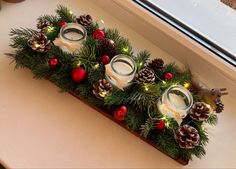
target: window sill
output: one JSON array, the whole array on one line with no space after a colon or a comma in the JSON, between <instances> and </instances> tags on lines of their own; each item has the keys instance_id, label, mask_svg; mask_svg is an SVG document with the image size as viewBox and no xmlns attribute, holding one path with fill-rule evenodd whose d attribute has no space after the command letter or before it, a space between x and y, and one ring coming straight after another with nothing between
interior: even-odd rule
<instances>
[{"instance_id":1,"label":"window sill","mask_svg":"<svg viewBox=\"0 0 236 169\"><path fill-rule=\"evenodd\" d=\"M165 51L179 61L185 65L188 65L198 78L204 83L210 87L222 87L223 85L228 88L233 97L236 93L236 88L234 87L236 83L236 68L223 60L213 53L190 38L174 28L165 22L131 0L124 1L120 0L97 0L96 4L101 6L108 11L113 15L136 31L155 45ZM110 8L107 8L107 4L109 4ZM227 82L222 85L222 81Z\"/></svg>"}]
</instances>

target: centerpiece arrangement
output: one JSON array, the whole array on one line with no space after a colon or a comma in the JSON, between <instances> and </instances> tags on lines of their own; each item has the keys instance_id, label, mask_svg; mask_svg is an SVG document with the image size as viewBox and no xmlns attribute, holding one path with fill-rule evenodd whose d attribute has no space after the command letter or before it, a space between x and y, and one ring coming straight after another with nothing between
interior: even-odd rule
<instances>
[{"instance_id":1,"label":"centerpiece arrangement","mask_svg":"<svg viewBox=\"0 0 236 169\"><path fill-rule=\"evenodd\" d=\"M223 112L224 106L221 100L221 96L227 94L226 88L216 89L209 89L200 85L192 76L190 70L181 70L173 63L165 64L162 58L157 58L150 60L150 53L145 50L135 54L127 38L122 37L116 29L100 28L98 23L93 21L92 17L86 14L76 17L70 10L60 4L56 11L57 15L43 15L38 18L37 22L37 30L25 28L11 30L10 35L12 41L10 45L16 51L7 54L15 63L17 68L28 68L32 70L35 78L41 78L48 79L59 87L63 91L69 92L102 112L108 117L129 130L133 133L174 159L183 164L187 164L190 159L194 156L201 157L205 154L205 147L208 141L208 137L206 125L216 125L217 121L217 113Z\"/></svg>"}]
</instances>

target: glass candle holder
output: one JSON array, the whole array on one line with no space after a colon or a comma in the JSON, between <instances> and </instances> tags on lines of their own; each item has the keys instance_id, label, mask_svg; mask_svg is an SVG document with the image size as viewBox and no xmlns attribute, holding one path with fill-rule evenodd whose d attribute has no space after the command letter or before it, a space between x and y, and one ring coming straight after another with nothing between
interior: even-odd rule
<instances>
[{"instance_id":1,"label":"glass candle holder","mask_svg":"<svg viewBox=\"0 0 236 169\"><path fill-rule=\"evenodd\" d=\"M193 99L191 94L187 89L180 85L175 85L170 87L163 93L158 102L158 108L160 112L164 115L174 118L179 124L181 123L183 118L186 116L188 111L191 107L193 103Z\"/></svg>"},{"instance_id":2,"label":"glass candle holder","mask_svg":"<svg viewBox=\"0 0 236 169\"><path fill-rule=\"evenodd\" d=\"M106 79L113 85L119 88L120 89L124 89L122 88L127 87L134 78L136 71L137 68L136 67L135 61L130 57L126 55L120 54L121 55L116 55L116 56L112 58L111 62L105 66L106 71L105 72Z\"/></svg>"},{"instance_id":3,"label":"glass candle holder","mask_svg":"<svg viewBox=\"0 0 236 169\"><path fill-rule=\"evenodd\" d=\"M87 32L85 28L79 24L75 23L68 23L60 29L59 38L56 38L54 41L54 43L55 45L60 47L63 51L70 52L70 53L74 52L79 49L82 45L82 43L85 39L86 41L87 33Z\"/></svg>"}]
</instances>

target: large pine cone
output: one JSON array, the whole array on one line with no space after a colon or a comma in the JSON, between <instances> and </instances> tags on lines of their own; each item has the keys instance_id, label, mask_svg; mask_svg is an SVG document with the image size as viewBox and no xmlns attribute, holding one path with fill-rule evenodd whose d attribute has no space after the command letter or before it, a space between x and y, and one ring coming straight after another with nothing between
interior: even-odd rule
<instances>
[{"instance_id":1,"label":"large pine cone","mask_svg":"<svg viewBox=\"0 0 236 169\"><path fill-rule=\"evenodd\" d=\"M87 27L92 24L93 21L91 16L89 15L85 14L80 16L76 19L78 23L86 28Z\"/></svg>"},{"instance_id":2,"label":"large pine cone","mask_svg":"<svg viewBox=\"0 0 236 169\"><path fill-rule=\"evenodd\" d=\"M199 121L203 121L208 119L211 113L211 109L206 103L202 102L196 102L196 104L195 102L189 111L190 117L195 120Z\"/></svg>"},{"instance_id":3,"label":"large pine cone","mask_svg":"<svg viewBox=\"0 0 236 169\"><path fill-rule=\"evenodd\" d=\"M50 41L50 40L47 39L47 36L43 35L45 34L40 33L39 34L33 35L31 39L28 41L28 45L34 50L41 53L46 52L50 49L52 45Z\"/></svg>"},{"instance_id":4,"label":"large pine cone","mask_svg":"<svg viewBox=\"0 0 236 169\"><path fill-rule=\"evenodd\" d=\"M114 41L112 44L112 41L109 41L105 39L102 39L101 41L100 39L98 51L98 56L108 55L108 56L112 57L116 55L117 55L117 50L114 44Z\"/></svg>"},{"instance_id":5,"label":"large pine cone","mask_svg":"<svg viewBox=\"0 0 236 169\"><path fill-rule=\"evenodd\" d=\"M100 79L102 80L99 80L98 84L94 84L93 87L93 93L96 97L100 99L104 99L104 97L108 95L108 93L112 91L113 88L111 84L105 79Z\"/></svg>"},{"instance_id":6,"label":"large pine cone","mask_svg":"<svg viewBox=\"0 0 236 169\"><path fill-rule=\"evenodd\" d=\"M179 144L180 148L188 149L192 149L193 148L199 144L200 137L198 131L198 130L193 127L189 125L185 125L181 126L175 134L175 139L178 144Z\"/></svg>"},{"instance_id":7,"label":"large pine cone","mask_svg":"<svg viewBox=\"0 0 236 169\"><path fill-rule=\"evenodd\" d=\"M215 111L217 113L221 113L224 109L224 105L221 100L222 99L218 98L214 100L216 106Z\"/></svg>"},{"instance_id":8,"label":"large pine cone","mask_svg":"<svg viewBox=\"0 0 236 169\"><path fill-rule=\"evenodd\" d=\"M162 59L158 58L159 59L155 59L151 61L148 65L148 67L149 67L155 71L156 72L160 71L163 67L164 63L164 61Z\"/></svg>"},{"instance_id":9,"label":"large pine cone","mask_svg":"<svg viewBox=\"0 0 236 169\"><path fill-rule=\"evenodd\" d=\"M149 68L144 68L142 69L137 73L135 77L135 81L139 83L153 83L155 80L155 74L153 70Z\"/></svg>"},{"instance_id":10,"label":"large pine cone","mask_svg":"<svg viewBox=\"0 0 236 169\"><path fill-rule=\"evenodd\" d=\"M48 27L49 25L50 27L50 23L46 20L41 18L39 20L38 18L37 28L40 29L40 32L46 32L46 31Z\"/></svg>"}]
</instances>

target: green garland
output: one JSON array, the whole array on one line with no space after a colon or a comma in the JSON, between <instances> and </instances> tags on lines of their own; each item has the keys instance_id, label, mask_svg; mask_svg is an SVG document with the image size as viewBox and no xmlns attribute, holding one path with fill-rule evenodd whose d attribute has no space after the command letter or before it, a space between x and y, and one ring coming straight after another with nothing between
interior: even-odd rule
<instances>
[{"instance_id":1,"label":"green garland","mask_svg":"<svg viewBox=\"0 0 236 169\"><path fill-rule=\"evenodd\" d=\"M159 148L173 158L178 159L191 160L194 155L200 158L205 155L205 151L204 147L208 141L208 135L206 130L203 126L207 123L211 125L216 125L217 121L217 116L213 113L208 120L203 122L194 121L188 116L183 119L182 125L187 124L193 126L198 130L200 137L200 141L199 145L191 149L182 149L175 140L174 135L179 127L177 123L174 119L163 116L155 105L157 100L165 89L175 84L183 85L190 84L192 88L190 90L195 101L207 101L202 98L201 92L201 88L195 87L190 70L182 71L173 63L167 64L156 74L159 78L152 84L133 84L123 90L115 89L102 100L96 98L92 92L93 84L104 78L104 65L99 61L102 53L104 53L104 49L99 46L99 39L94 39L92 35L95 30L99 29L98 24L93 22L90 26L86 27L87 33L87 38L78 53L71 54L63 52L59 47L53 46L45 53L40 53L31 49L28 44L29 39L38 32L32 29L12 29L10 35L12 40L10 46L16 49L15 52L6 54L16 63L16 68L28 68L32 70L35 78L42 78L49 79L58 86L63 91L70 92L82 98L91 104L96 106L106 112L110 112L111 116L115 109L121 105L125 105L128 110L124 123L129 129L137 133L141 136L149 140ZM104 28L106 39L113 41L115 46L115 52L112 57L116 54L124 54L133 58L137 64L137 72L149 64L150 53L146 51L142 51L137 54L134 54L132 47L128 40L120 35L120 33L115 29ZM76 16L69 11L66 7L59 5L56 11L57 15L43 15L38 18L48 21L51 25L45 33L48 39L52 41L58 36L60 29L60 22L76 22ZM70 75L71 71L77 64L83 65L87 73L87 78L78 84L72 80ZM156 119L164 119L168 122L168 126L165 130L159 131L155 129L155 122L149 117L148 112ZM48 63L49 59L57 55L60 65L57 69L51 69ZM167 71L173 73L173 79L168 81L159 81Z\"/></svg>"}]
</instances>

